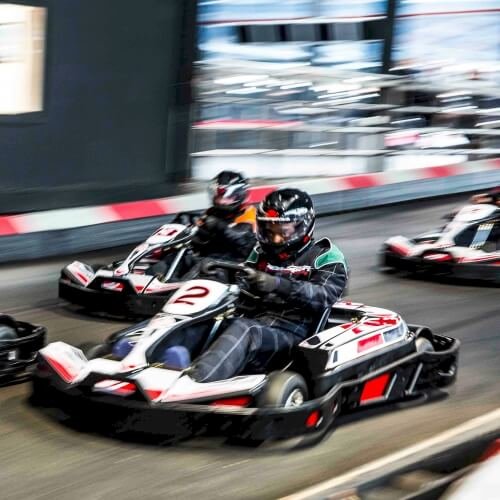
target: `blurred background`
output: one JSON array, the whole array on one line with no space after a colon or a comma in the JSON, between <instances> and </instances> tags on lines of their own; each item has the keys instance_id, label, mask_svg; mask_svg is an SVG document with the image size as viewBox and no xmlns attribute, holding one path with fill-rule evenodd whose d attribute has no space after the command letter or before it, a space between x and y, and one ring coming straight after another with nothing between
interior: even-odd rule
<instances>
[{"instance_id":1,"label":"blurred background","mask_svg":"<svg viewBox=\"0 0 500 500\"><path fill-rule=\"evenodd\" d=\"M278 185L288 184L310 191L318 213L317 234L331 237L346 255L350 268L349 299L399 312L410 323L428 325L436 332L462 341L458 381L449 397L397 411L372 412L363 419L353 418L312 448L280 451L229 446L223 441L193 441L173 445L134 443L77 431L37 414L27 403L28 383L0 388L0 499L51 499L224 498L267 499L283 497L422 441L499 409L500 350L498 288L430 281L378 272L377 255L385 239L396 234L415 235L444 224L442 217L467 202L468 193L500 185L500 0L143 0L0 0L0 312L48 327L50 341L62 340L74 345L91 340L99 342L131 321L82 314L61 304L56 287L61 269L75 258L96 265L120 259L176 212L207 208L206 181L223 169L239 170L251 179L253 203ZM447 461L443 468L418 473L420 487L441 481L451 471ZM370 499L402 498L388 486ZM460 450L460 458L471 463L476 459Z\"/></svg>"},{"instance_id":2,"label":"blurred background","mask_svg":"<svg viewBox=\"0 0 500 500\"><path fill-rule=\"evenodd\" d=\"M36 1L0 2L0 212L8 213L152 198L198 188L193 182L209 179L223 168L239 169L252 179L347 175L451 165L497 157L500 151L500 0L289 0L280 3L263 0L145 0L138 10L136 0L53 2Z\"/></svg>"}]
</instances>

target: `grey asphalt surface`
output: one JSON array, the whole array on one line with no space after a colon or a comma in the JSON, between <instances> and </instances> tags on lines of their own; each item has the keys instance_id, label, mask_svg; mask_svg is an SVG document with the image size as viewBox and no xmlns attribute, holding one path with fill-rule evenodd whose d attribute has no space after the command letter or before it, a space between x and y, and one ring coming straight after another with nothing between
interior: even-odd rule
<instances>
[{"instance_id":1,"label":"grey asphalt surface","mask_svg":"<svg viewBox=\"0 0 500 500\"><path fill-rule=\"evenodd\" d=\"M379 273L376 269L376 253L384 239L395 234L411 235L441 225L440 217L462 201L456 198L413 203L321 218L316 233L331 236L347 256L351 269L349 297L357 301L398 311L411 323L428 324L435 332L458 337L462 342L458 382L445 400L368 417L345 424L316 446L300 450L273 448L252 449L228 445L221 439L198 438L173 446L123 442L99 435L82 433L62 425L27 405L28 384L0 388L0 499L74 499L85 500L116 499L219 498L236 499L277 498L331 477L436 434L500 406L500 362L500 289L428 282ZM47 325L50 340L62 340L76 344L88 340L100 340L127 323L80 315L57 300L57 280L60 268L73 257L65 257L26 265L0 265L0 311L13 314L19 319ZM123 248L109 251L77 256L92 263L109 261L124 254Z\"/></svg>"}]
</instances>

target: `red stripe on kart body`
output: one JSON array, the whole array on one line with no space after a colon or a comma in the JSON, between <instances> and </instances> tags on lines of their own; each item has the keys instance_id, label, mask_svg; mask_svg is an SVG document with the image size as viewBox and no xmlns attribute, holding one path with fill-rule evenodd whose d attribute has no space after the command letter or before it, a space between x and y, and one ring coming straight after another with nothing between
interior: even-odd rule
<instances>
[{"instance_id":1,"label":"red stripe on kart body","mask_svg":"<svg viewBox=\"0 0 500 500\"><path fill-rule=\"evenodd\" d=\"M162 394L163 390L150 389L146 389L145 392L150 400L153 401L155 400Z\"/></svg>"},{"instance_id":2,"label":"red stripe on kart body","mask_svg":"<svg viewBox=\"0 0 500 500\"><path fill-rule=\"evenodd\" d=\"M114 220L128 220L152 217L166 214L170 212L165 206L165 204L155 200L144 200L142 201L132 202L113 204L108 207L114 214Z\"/></svg>"},{"instance_id":3,"label":"red stripe on kart body","mask_svg":"<svg viewBox=\"0 0 500 500\"><path fill-rule=\"evenodd\" d=\"M243 396L241 397L229 398L221 399L214 401L209 405L213 406L232 406L245 407L249 405L252 400L251 396Z\"/></svg>"},{"instance_id":4,"label":"red stripe on kart body","mask_svg":"<svg viewBox=\"0 0 500 500\"><path fill-rule=\"evenodd\" d=\"M430 260L438 262L448 262L453 260L453 258L450 254L444 253L429 253L424 255L423 254L423 259L426 260Z\"/></svg>"},{"instance_id":5,"label":"red stripe on kart body","mask_svg":"<svg viewBox=\"0 0 500 500\"><path fill-rule=\"evenodd\" d=\"M84 275L83 274L76 271L72 273L80 280L80 281L86 285L90 282L90 279L86 278L88 277Z\"/></svg>"},{"instance_id":6,"label":"red stripe on kart body","mask_svg":"<svg viewBox=\"0 0 500 500\"><path fill-rule=\"evenodd\" d=\"M357 348L357 352L360 353L370 349L379 345L383 344L383 340L382 335L380 333L364 339L359 340L358 343Z\"/></svg>"},{"instance_id":7,"label":"red stripe on kart body","mask_svg":"<svg viewBox=\"0 0 500 500\"><path fill-rule=\"evenodd\" d=\"M409 255L410 252L408 248L398 244L390 243L388 246L390 251L391 251L400 255L405 256Z\"/></svg>"},{"instance_id":8,"label":"red stripe on kart body","mask_svg":"<svg viewBox=\"0 0 500 500\"><path fill-rule=\"evenodd\" d=\"M385 373L371 380L367 381L364 385L360 398L360 404L366 403L384 397L385 391L390 379L390 373Z\"/></svg>"},{"instance_id":9,"label":"red stripe on kart body","mask_svg":"<svg viewBox=\"0 0 500 500\"><path fill-rule=\"evenodd\" d=\"M308 416L304 425L308 428L316 427L320 423L321 419L321 414L319 410L313 410Z\"/></svg>"},{"instance_id":10,"label":"red stripe on kart body","mask_svg":"<svg viewBox=\"0 0 500 500\"><path fill-rule=\"evenodd\" d=\"M498 257L496 256L480 256L478 257L463 257L459 259L460 264L461 263L469 263L484 262L488 263L489 262L494 263L498 262Z\"/></svg>"},{"instance_id":11,"label":"red stripe on kart body","mask_svg":"<svg viewBox=\"0 0 500 500\"><path fill-rule=\"evenodd\" d=\"M46 360L57 374L58 374L61 379L67 383L72 383L75 378L77 374L73 374L65 367L58 361L51 357L43 356Z\"/></svg>"}]
</instances>

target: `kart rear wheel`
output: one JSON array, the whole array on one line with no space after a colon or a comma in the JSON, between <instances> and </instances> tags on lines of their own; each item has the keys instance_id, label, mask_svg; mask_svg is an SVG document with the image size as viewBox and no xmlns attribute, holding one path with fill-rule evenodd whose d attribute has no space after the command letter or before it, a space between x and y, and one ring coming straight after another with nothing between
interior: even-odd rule
<instances>
[{"instance_id":1,"label":"kart rear wheel","mask_svg":"<svg viewBox=\"0 0 500 500\"><path fill-rule=\"evenodd\" d=\"M89 360L103 357L111 353L110 347L106 344L100 343L88 342L80 345L77 347L84 353L85 357Z\"/></svg>"},{"instance_id":2,"label":"kart rear wheel","mask_svg":"<svg viewBox=\"0 0 500 500\"><path fill-rule=\"evenodd\" d=\"M416 353L417 352L434 352L435 350L430 340L424 337L418 337L415 342Z\"/></svg>"},{"instance_id":3,"label":"kart rear wheel","mask_svg":"<svg viewBox=\"0 0 500 500\"><path fill-rule=\"evenodd\" d=\"M267 384L258 399L258 406L263 407L294 407L302 405L308 399L308 391L306 383L302 376L291 371L286 371L282 372L274 372L269 375Z\"/></svg>"}]
</instances>

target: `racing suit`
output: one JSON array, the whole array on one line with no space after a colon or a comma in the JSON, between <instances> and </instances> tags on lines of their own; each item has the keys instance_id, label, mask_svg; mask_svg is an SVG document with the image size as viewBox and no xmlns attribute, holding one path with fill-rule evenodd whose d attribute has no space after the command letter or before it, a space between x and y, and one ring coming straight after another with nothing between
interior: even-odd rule
<instances>
[{"instance_id":1,"label":"racing suit","mask_svg":"<svg viewBox=\"0 0 500 500\"><path fill-rule=\"evenodd\" d=\"M203 257L207 257L220 259L241 261L247 258L255 245L256 210L254 206L249 206L238 214L227 218L222 217L212 208L207 210L201 220L206 220L206 226L209 222L213 222L207 229L202 222L192 241L193 248Z\"/></svg>"},{"instance_id":2,"label":"racing suit","mask_svg":"<svg viewBox=\"0 0 500 500\"><path fill-rule=\"evenodd\" d=\"M342 294L347 280L347 267L343 254L327 238L311 243L303 253L293 261L271 262L258 248L254 250L247 261L247 265L273 275L277 281L277 287L274 292L265 295L259 303L258 309L250 316L231 319L228 327L206 351L195 361L190 369L191 378L199 382L208 382L230 378L239 374L245 369L252 371L263 371L276 356L289 356L293 347L309 336L325 310L332 307Z\"/></svg>"}]
</instances>

